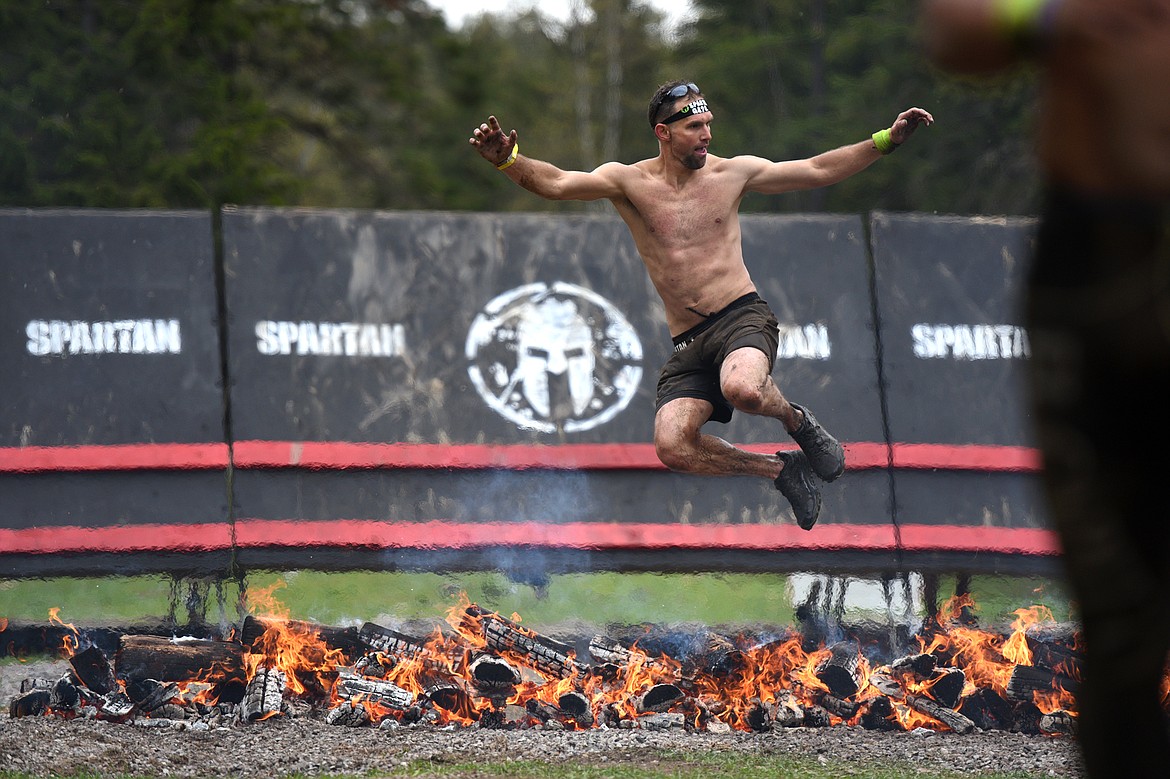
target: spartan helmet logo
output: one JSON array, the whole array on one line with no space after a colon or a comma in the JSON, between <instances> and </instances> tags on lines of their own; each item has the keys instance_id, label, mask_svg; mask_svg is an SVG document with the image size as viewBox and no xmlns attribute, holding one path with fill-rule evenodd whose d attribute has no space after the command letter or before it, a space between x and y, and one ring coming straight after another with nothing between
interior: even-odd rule
<instances>
[{"instance_id":1,"label":"spartan helmet logo","mask_svg":"<svg viewBox=\"0 0 1170 779\"><path fill-rule=\"evenodd\" d=\"M592 333L574 301L549 298L529 307L520 314L517 343L518 359L517 372L524 397L538 414L547 418L553 415L550 394L550 377L566 377L572 416L580 416L587 408L594 395L593 374L595 364ZM564 417L571 415L560 411L555 416Z\"/></svg>"},{"instance_id":2,"label":"spartan helmet logo","mask_svg":"<svg viewBox=\"0 0 1170 779\"><path fill-rule=\"evenodd\" d=\"M546 432L586 430L606 422L628 405L641 379L642 346L630 324L609 302L587 289L560 282L551 285L531 284L506 292L489 302L471 325L466 346L470 378L487 404L523 428Z\"/></svg>"}]
</instances>

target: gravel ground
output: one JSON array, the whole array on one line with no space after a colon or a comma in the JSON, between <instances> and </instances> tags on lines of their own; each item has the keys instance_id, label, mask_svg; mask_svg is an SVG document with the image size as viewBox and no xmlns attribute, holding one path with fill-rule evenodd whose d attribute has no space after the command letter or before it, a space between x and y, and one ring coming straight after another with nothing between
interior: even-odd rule
<instances>
[{"instance_id":1,"label":"gravel ground","mask_svg":"<svg viewBox=\"0 0 1170 779\"><path fill-rule=\"evenodd\" d=\"M286 718L206 730L180 729L42 717L10 718L0 714L0 768L40 777L83 772L93 776L214 777L388 773L405 764L423 760L441 764L517 759L595 765L680 761L679 755L741 750L760 755L801 755L868 765L877 755L884 761L935 766L974 776L987 771L1012 772L1030 776L1083 778L1083 772L1073 739L994 732L961 735L941 733L880 733L852 727L782 729L768 734L710 734L602 729L574 732L543 730L509 731L470 729L446 730L426 725L385 730L331 726L311 717ZM26 677L58 678L68 666L63 663L0 664L0 701L7 703Z\"/></svg>"}]
</instances>

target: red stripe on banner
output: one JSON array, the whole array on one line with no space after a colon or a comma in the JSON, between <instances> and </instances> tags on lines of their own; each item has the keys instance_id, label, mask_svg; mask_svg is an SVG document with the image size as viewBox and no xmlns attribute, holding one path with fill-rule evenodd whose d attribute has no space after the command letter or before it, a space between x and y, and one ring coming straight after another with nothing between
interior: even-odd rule
<instances>
[{"instance_id":1,"label":"red stripe on banner","mask_svg":"<svg viewBox=\"0 0 1170 779\"><path fill-rule=\"evenodd\" d=\"M169 470L226 468L229 462L227 445L222 443L180 444L148 444L57 446L0 447L0 472L33 473L37 472L160 469Z\"/></svg>"},{"instance_id":2,"label":"red stripe on banner","mask_svg":"<svg viewBox=\"0 0 1170 779\"><path fill-rule=\"evenodd\" d=\"M1039 472L1041 465L1040 453L1034 448L1015 446L911 444L901 443L893 445L893 466L899 468L922 469L952 469L969 470Z\"/></svg>"},{"instance_id":3,"label":"red stripe on banner","mask_svg":"<svg viewBox=\"0 0 1170 779\"><path fill-rule=\"evenodd\" d=\"M526 523L392 522L369 520L335 520L311 521L244 519L234 523L236 548L304 548L308 547L441 550L493 547L517 547L588 550L645 550L702 549L773 551L838 551L893 552L898 548L892 525L823 524L808 532L791 525L682 525L674 523ZM142 525L88 528L71 526L0 530L0 554L121 553L222 551L233 548L232 527L225 523L200 523L184 525ZM909 552L976 552L1053 557L1061 552L1054 532L1038 529L916 525L900 526L901 550Z\"/></svg>"},{"instance_id":4,"label":"red stripe on banner","mask_svg":"<svg viewBox=\"0 0 1170 779\"><path fill-rule=\"evenodd\" d=\"M506 445L256 441L235 442L231 459L238 468L378 469L387 468L628 470L665 470L650 443L538 445ZM227 444L209 443L205 444L139 444L63 447L0 447L0 472L28 473L62 471L226 469L229 459ZM896 444L889 448L879 443L845 443L848 470L881 469L892 463L895 468L1037 472L1040 467L1040 456L1034 448L1007 446L965 446L933 444ZM748 451L766 453L795 448L791 442L744 445Z\"/></svg>"},{"instance_id":5,"label":"red stripe on banner","mask_svg":"<svg viewBox=\"0 0 1170 779\"><path fill-rule=\"evenodd\" d=\"M964 526L901 525L900 530L901 547L904 551L991 552L1006 554L1053 556L1061 554L1058 536L1051 530L1034 528L972 527Z\"/></svg>"},{"instance_id":6,"label":"red stripe on banner","mask_svg":"<svg viewBox=\"0 0 1170 779\"><path fill-rule=\"evenodd\" d=\"M451 468L456 469L499 468L508 469L665 470L651 444L492 445L384 444L324 442L239 441L234 446L234 464L241 468L268 468L301 467L328 469L367 468ZM1039 457L1035 450L1024 447L917 444L895 444L891 449L882 443L845 443L847 469L854 470L883 468L892 463L894 467L918 469L964 469L994 471L1034 471L1039 469ZM787 442L743 445L747 451L766 453L794 449L794 444Z\"/></svg>"},{"instance_id":7,"label":"red stripe on banner","mask_svg":"<svg viewBox=\"0 0 1170 779\"><path fill-rule=\"evenodd\" d=\"M232 546L231 526L226 522L218 523L175 524L150 524L88 528L73 526L14 529L0 529L0 553L25 554L182 552L230 550Z\"/></svg>"},{"instance_id":8,"label":"red stripe on banner","mask_svg":"<svg viewBox=\"0 0 1170 779\"><path fill-rule=\"evenodd\" d=\"M412 522L384 522L365 520L294 521L249 519L236 522L236 537L239 548L269 547L274 546L455 549L490 547L530 547L589 550L648 549L697 549L782 550L805 549L882 551L894 548L894 533L890 525L825 525L810 533L792 525L693 525L641 523L513 523L501 522L461 523L444 521Z\"/></svg>"}]
</instances>

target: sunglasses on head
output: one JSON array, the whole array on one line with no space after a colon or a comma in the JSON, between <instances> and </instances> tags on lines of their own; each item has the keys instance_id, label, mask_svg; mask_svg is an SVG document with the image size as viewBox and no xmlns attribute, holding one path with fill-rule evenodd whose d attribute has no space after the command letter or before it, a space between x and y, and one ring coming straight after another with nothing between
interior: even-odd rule
<instances>
[{"instance_id":1,"label":"sunglasses on head","mask_svg":"<svg viewBox=\"0 0 1170 779\"><path fill-rule=\"evenodd\" d=\"M687 83L680 84L667 91L660 99L658 105L658 110L669 100L673 101L678 99L693 91L697 94L702 93L697 85L692 82Z\"/></svg>"}]
</instances>

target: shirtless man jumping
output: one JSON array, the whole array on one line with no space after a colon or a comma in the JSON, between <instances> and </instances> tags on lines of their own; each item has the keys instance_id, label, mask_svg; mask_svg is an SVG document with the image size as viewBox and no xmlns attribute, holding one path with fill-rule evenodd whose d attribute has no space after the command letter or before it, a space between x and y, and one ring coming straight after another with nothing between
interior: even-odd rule
<instances>
[{"instance_id":1,"label":"shirtless man jumping","mask_svg":"<svg viewBox=\"0 0 1170 779\"><path fill-rule=\"evenodd\" d=\"M788 401L770 378L778 345L777 320L758 294L743 260L738 208L747 192L776 194L831 185L861 171L905 141L920 123L931 124L933 116L918 107L902 112L891 127L866 140L802 160L775 162L753 156L722 158L709 153L714 115L697 85L676 80L659 87L649 104L648 119L659 145L658 156L629 165L609 161L590 172L562 170L549 163L520 155L516 129L505 133L494 115L474 130L469 143L519 186L549 200L610 200L630 230L637 249L664 304L675 351L660 373L657 393L654 441L659 459L672 470L700 474L769 477L791 505L798 524L807 531L816 523L821 503L820 489L813 475L830 482L843 473L844 449L805 408ZM707 421L729 422L733 409L779 420L801 449L768 455L745 451L700 430Z\"/></svg>"}]
</instances>

